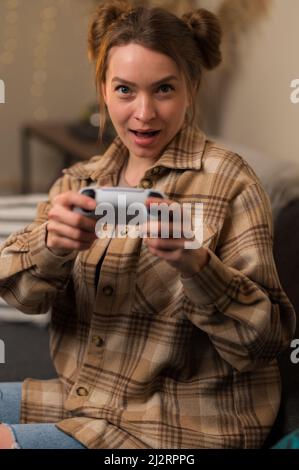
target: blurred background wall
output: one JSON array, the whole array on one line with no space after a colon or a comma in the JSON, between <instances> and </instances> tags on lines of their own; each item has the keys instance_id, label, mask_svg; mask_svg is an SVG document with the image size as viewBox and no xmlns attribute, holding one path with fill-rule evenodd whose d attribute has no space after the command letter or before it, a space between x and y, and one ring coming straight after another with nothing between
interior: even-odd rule
<instances>
[{"instance_id":1,"label":"blurred background wall","mask_svg":"<svg viewBox=\"0 0 299 470\"><path fill-rule=\"evenodd\" d=\"M270 157L299 162L299 105L292 104L290 98L291 90L290 85L292 80L299 77L299 61L298 57L299 35L298 21L299 15L299 0L274 0L268 11L267 16L252 29L249 35L245 35L242 40L241 50L243 50L242 58L232 76L232 83L221 114L221 121L220 132L226 139L252 146L265 152Z\"/></svg>"},{"instance_id":2,"label":"blurred background wall","mask_svg":"<svg viewBox=\"0 0 299 470\"><path fill-rule=\"evenodd\" d=\"M4 80L6 87L6 103L0 106L0 191L18 191L20 182L20 129L24 122L31 121L39 122L76 120L87 105L95 100L93 71L88 61L86 51L86 38L90 12L95 3L91 0L0 0L0 78ZM32 152L35 190L46 190L50 180L55 178L59 155L54 150L34 141Z\"/></svg>"},{"instance_id":3,"label":"blurred background wall","mask_svg":"<svg viewBox=\"0 0 299 470\"><path fill-rule=\"evenodd\" d=\"M80 120L88 106L96 100L92 66L87 62L86 41L90 13L97 2L92 0L0 0L0 77L5 83L5 104L0 104L0 193L14 193L20 190L20 131L26 121L41 122L53 121L66 122ZM186 1L180 0L175 2L178 10L199 5L218 12L224 3L229 4L231 18L238 15L243 23L252 16L252 21L247 30L237 32L229 38L231 51L234 57L218 70L205 74L202 91L202 103L203 125L206 131L230 141L239 143L260 150L271 158L299 161L299 105L292 104L290 98L291 91L290 84L292 80L299 77L299 66L296 50L299 43L299 30L296 22L299 17L299 0L260 0L259 4L268 3L267 11L254 19L253 0L195 0ZM33 191L46 191L56 176L60 165L58 152L34 141L32 154L33 162ZM150 2L162 5L170 3L162 0Z\"/></svg>"}]
</instances>

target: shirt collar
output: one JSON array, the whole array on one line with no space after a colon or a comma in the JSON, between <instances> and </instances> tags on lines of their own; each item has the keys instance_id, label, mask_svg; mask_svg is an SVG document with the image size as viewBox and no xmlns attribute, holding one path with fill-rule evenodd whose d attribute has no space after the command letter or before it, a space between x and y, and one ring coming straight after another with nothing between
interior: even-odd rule
<instances>
[{"instance_id":1,"label":"shirt collar","mask_svg":"<svg viewBox=\"0 0 299 470\"><path fill-rule=\"evenodd\" d=\"M176 135L166 148L161 156L151 168L158 167L181 170L201 170L202 158L206 142L206 135L198 128L185 125ZM94 157L86 163L80 162L65 170L63 172L81 179L89 179L96 181L112 178L114 174L118 174L123 165L126 158L128 158L128 150L119 137L117 136L103 155Z\"/></svg>"}]
</instances>

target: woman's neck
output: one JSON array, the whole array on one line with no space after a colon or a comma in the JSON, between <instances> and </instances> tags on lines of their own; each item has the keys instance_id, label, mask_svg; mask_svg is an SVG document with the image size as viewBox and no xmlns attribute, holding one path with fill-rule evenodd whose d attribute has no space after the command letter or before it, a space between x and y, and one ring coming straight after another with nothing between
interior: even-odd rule
<instances>
[{"instance_id":1,"label":"woman's neck","mask_svg":"<svg viewBox=\"0 0 299 470\"><path fill-rule=\"evenodd\" d=\"M124 166L123 171L124 177L128 184L132 186L137 186L144 175L144 174L149 168L153 166L157 159L152 159L150 160L146 159L142 159L142 160L130 155L127 161Z\"/></svg>"}]
</instances>

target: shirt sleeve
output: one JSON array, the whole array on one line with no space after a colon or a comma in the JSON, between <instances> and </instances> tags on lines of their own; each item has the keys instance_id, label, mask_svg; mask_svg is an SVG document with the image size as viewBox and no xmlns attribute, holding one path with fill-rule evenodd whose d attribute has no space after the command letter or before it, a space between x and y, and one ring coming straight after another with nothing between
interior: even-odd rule
<instances>
[{"instance_id":1,"label":"shirt sleeve","mask_svg":"<svg viewBox=\"0 0 299 470\"><path fill-rule=\"evenodd\" d=\"M77 254L76 250L65 256L57 256L46 246L46 226L48 222L48 212L51 206L51 201L54 196L63 190L62 177L51 188L48 201L41 202L37 208L37 215L34 221L23 229L11 235L0 248L0 294L7 303L28 314L35 314L46 313L49 309L55 296L59 291L64 290L71 275L74 260Z\"/></svg>"},{"instance_id":2,"label":"shirt sleeve","mask_svg":"<svg viewBox=\"0 0 299 470\"><path fill-rule=\"evenodd\" d=\"M234 198L230 205L226 218L220 232L216 250L209 250L210 258L206 266L190 278L181 278L185 293L185 312L192 322L207 333L221 357L238 370L249 370L268 364L289 344L295 329L295 315L294 310L280 284L273 257L273 234L271 210L267 195L259 184L253 183Z\"/></svg>"}]
</instances>

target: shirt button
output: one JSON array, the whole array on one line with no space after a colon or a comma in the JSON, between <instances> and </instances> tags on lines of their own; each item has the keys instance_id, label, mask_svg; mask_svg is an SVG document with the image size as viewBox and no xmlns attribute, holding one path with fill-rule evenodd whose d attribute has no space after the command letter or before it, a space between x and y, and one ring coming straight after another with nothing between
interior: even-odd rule
<instances>
[{"instance_id":1,"label":"shirt button","mask_svg":"<svg viewBox=\"0 0 299 470\"><path fill-rule=\"evenodd\" d=\"M94 335L92 338L92 343L97 347L101 347L103 345L104 341L100 336L98 336Z\"/></svg>"},{"instance_id":2,"label":"shirt button","mask_svg":"<svg viewBox=\"0 0 299 470\"><path fill-rule=\"evenodd\" d=\"M112 286L108 285L104 287L103 286L103 291L106 296L111 296L113 294L114 290Z\"/></svg>"},{"instance_id":3,"label":"shirt button","mask_svg":"<svg viewBox=\"0 0 299 470\"><path fill-rule=\"evenodd\" d=\"M158 175L160 172L160 168L158 167L154 167L151 172L152 175Z\"/></svg>"},{"instance_id":4,"label":"shirt button","mask_svg":"<svg viewBox=\"0 0 299 470\"><path fill-rule=\"evenodd\" d=\"M78 387L76 390L77 395L80 396L87 396L88 394L88 390L84 387Z\"/></svg>"},{"instance_id":5,"label":"shirt button","mask_svg":"<svg viewBox=\"0 0 299 470\"><path fill-rule=\"evenodd\" d=\"M153 187L153 182L149 179L145 179L141 181L141 186L145 189L149 189Z\"/></svg>"},{"instance_id":6,"label":"shirt button","mask_svg":"<svg viewBox=\"0 0 299 470\"><path fill-rule=\"evenodd\" d=\"M121 230L120 234L123 236L127 235L128 233L128 228L124 228L126 229Z\"/></svg>"}]
</instances>

